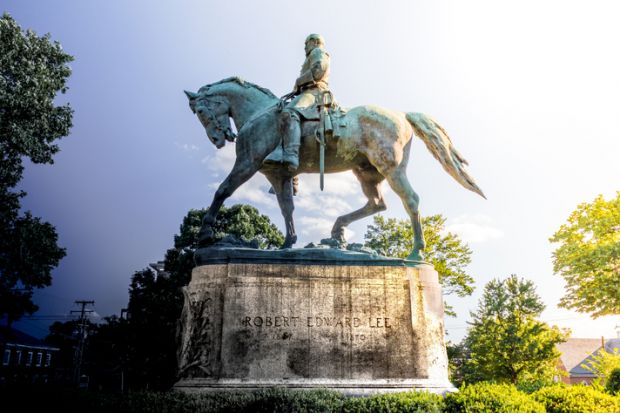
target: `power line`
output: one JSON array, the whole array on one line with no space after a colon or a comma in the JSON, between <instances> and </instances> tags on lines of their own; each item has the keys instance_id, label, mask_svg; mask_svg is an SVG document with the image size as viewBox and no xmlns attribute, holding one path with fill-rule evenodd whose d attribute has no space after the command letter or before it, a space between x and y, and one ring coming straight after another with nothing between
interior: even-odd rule
<instances>
[{"instance_id":1,"label":"power line","mask_svg":"<svg viewBox=\"0 0 620 413\"><path fill-rule=\"evenodd\" d=\"M66 314L62 315L40 315L24 316L19 320L71 320L75 319L75 315L69 315Z\"/></svg>"}]
</instances>

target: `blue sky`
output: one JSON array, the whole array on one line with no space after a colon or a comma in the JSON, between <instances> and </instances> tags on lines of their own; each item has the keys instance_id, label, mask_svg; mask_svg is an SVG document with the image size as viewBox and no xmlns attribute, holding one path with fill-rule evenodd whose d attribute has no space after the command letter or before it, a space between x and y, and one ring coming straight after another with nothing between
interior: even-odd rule
<instances>
[{"instance_id":1,"label":"blue sky","mask_svg":"<svg viewBox=\"0 0 620 413\"><path fill-rule=\"evenodd\" d=\"M282 95L290 91L304 58L303 41L310 32L322 33L332 59L330 87L343 107L371 104L432 115L449 133L455 146L470 162L469 170L488 197L486 201L459 186L440 166L418 138L414 138L408 176L421 198L422 214L444 214L450 230L458 232L474 251L469 271L479 286L473 297L449 300L460 315L445 322L452 340L463 337L470 310L475 308L485 282L514 273L533 280L548 307L543 319L570 328L580 337L612 336L620 317L607 317L592 321L586 316L555 308L563 292L563 281L552 273L550 238L576 206L602 193L609 198L619 189L620 59L615 52L620 34L617 2L528 1L509 2L469 1L314 2L306 4L280 1L201 2L9 0L0 5L23 26L41 34L48 33L75 57L69 92L58 100L70 102L75 111L72 134L62 140L53 166L28 165L21 187L29 193L22 205L55 225L68 255L54 273L53 286L36 293L41 316L70 314L75 299L94 299L98 315L118 314L125 305L131 274L162 258L188 209L207 207L217 184L225 177L235 157L232 144L218 151L207 139L203 128L188 108L183 89L192 90L235 74ZM326 191L320 194L317 177L303 176L295 214L301 246L327 236L335 217L363 205L363 195L351 173L326 176ZM256 206L282 229L282 220L265 178L257 175L226 204L245 202ZM404 209L387 185L388 216L405 218ZM23 321L18 325L38 335L46 334L46 320ZM351 226L350 240L361 242L370 218Z\"/></svg>"}]
</instances>

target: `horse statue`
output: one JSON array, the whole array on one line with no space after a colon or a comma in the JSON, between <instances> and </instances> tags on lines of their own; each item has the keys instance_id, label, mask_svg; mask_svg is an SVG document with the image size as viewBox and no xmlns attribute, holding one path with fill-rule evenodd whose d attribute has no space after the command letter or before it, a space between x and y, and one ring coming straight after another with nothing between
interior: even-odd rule
<instances>
[{"instance_id":1,"label":"horse statue","mask_svg":"<svg viewBox=\"0 0 620 413\"><path fill-rule=\"evenodd\" d=\"M444 129L430 117L420 113L405 113L374 106L359 106L346 111L339 121L342 127L340 136L326 140L324 166L325 174L351 170L358 180L368 201L362 208L337 218L331 231L331 238L338 243L344 243L344 228L350 223L387 209L380 186L384 178L401 199L411 220L414 233L414 244L408 260L421 260L421 252L425 246L419 212L419 198L408 181L406 173L413 133L421 138L429 150L451 176L464 187L484 197L483 193L463 167L468 163L454 147ZM277 119L282 106L279 98L267 89L233 76L202 87L196 93L185 91L192 111L197 115L212 143L219 149L228 141L236 141L236 158L233 168L214 194L213 200L204 218L198 241L203 245L213 241L214 235L212 227L218 211L227 198L258 171L264 174L274 188L286 227L286 236L283 248L291 248L297 239L293 218L293 177L300 173L319 173L319 144L309 121L304 123L299 159L299 168L293 173L282 164L265 162L266 158L281 145ZM236 138L231 129L231 117L238 131Z\"/></svg>"}]
</instances>

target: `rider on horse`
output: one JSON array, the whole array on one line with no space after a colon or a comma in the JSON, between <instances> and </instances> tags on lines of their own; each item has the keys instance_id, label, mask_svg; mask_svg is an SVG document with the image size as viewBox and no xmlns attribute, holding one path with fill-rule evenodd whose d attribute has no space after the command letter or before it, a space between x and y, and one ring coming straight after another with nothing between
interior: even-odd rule
<instances>
[{"instance_id":1,"label":"rider on horse","mask_svg":"<svg viewBox=\"0 0 620 413\"><path fill-rule=\"evenodd\" d=\"M300 75L296 80L294 89L291 95L295 96L283 109L279 117L279 127L283 141L284 151L283 162L288 165L289 171L293 172L299 167L299 149L301 137L301 118L317 120L319 114L317 108L321 101L324 92L328 91L329 68L330 60L329 54L324 49L324 38L318 34L310 34L305 41L305 48L306 58L302 66Z\"/></svg>"}]
</instances>

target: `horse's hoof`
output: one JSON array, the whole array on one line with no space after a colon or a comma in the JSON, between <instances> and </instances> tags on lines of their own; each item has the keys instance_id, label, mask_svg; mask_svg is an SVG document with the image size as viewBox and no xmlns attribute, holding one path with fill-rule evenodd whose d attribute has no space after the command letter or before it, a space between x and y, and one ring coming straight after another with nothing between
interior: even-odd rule
<instances>
[{"instance_id":1,"label":"horse's hoof","mask_svg":"<svg viewBox=\"0 0 620 413\"><path fill-rule=\"evenodd\" d=\"M346 238L345 240L344 231L345 233L344 227L340 227L340 228L332 230L331 235L331 239L332 239L342 244L346 243Z\"/></svg>"},{"instance_id":2,"label":"horse's hoof","mask_svg":"<svg viewBox=\"0 0 620 413\"><path fill-rule=\"evenodd\" d=\"M347 245L346 240L342 239L328 238L324 239L323 238L320 242L321 245L326 245L330 247L331 248L342 249L346 249Z\"/></svg>"},{"instance_id":3,"label":"horse's hoof","mask_svg":"<svg viewBox=\"0 0 620 413\"><path fill-rule=\"evenodd\" d=\"M281 248L282 249L287 249L292 247L297 241L297 236L295 235L291 237L287 236L283 245Z\"/></svg>"},{"instance_id":4,"label":"horse's hoof","mask_svg":"<svg viewBox=\"0 0 620 413\"><path fill-rule=\"evenodd\" d=\"M411 252L411 253L406 259L410 261L424 261L424 260L420 251L419 250L415 250Z\"/></svg>"},{"instance_id":5,"label":"horse's hoof","mask_svg":"<svg viewBox=\"0 0 620 413\"><path fill-rule=\"evenodd\" d=\"M201 246L205 246L211 244L215 239L214 235L214 231L209 227L203 227L200 231L198 235L198 245Z\"/></svg>"}]
</instances>

